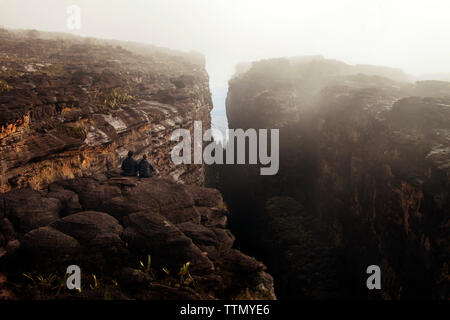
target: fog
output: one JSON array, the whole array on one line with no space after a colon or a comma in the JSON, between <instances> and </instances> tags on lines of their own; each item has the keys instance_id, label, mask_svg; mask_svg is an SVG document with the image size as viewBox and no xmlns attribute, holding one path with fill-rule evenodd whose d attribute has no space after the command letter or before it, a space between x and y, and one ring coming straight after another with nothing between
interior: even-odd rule
<instances>
[{"instance_id":1,"label":"fog","mask_svg":"<svg viewBox=\"0 0 450 320\"><path fill-rule=\"evenodd\" d=\"M400 68L415 76L427 73L432 74L450 72L450 1L444 0L352 0L317 0L311 1L287 0L46 0L0 0L0 25L9 28L30 28L49 31L73 32L80 35L143 42L186 51L194 50L203 53L207 59L207 65L217 109L223 109L223 98L227 83L234 71L235 65L239 62L274 57L318 54L352 64L360 63L382 65ZM77 4L81 9L81 30L70 31L67 27L67 6Z\"/></svg>"}]
</instances>

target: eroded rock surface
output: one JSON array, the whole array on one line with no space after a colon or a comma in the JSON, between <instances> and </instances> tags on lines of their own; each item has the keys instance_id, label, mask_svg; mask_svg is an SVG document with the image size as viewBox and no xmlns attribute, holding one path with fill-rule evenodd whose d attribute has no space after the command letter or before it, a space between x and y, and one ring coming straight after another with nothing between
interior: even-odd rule
<instances>
[{"instance_id":1,"label":"eroded rock surface","mask_svg":"<svg viewBox=\"0 0 450 320\"><path fill-rule=\"evenodd\" d=\"M170 151L176 143L169 140L175 128L193 129L194 120L202 121L204 130L210 127L210 111L212 107L207 74L204 67L204 59L200 55L177 52L139 44L70 37L66 35L42 33L36 38L30 38L19 32L2 30L0 45L0 193L17 188L30 187L34 189L43 189L53 181L100 173L117 168L129 150L135 151L136 158L147 152L162 175L171 175L178 181L193 184L203 184L203 166L197 165L175 167L170 160Z\"/></svg>"},{"instance_id":2,"label":"eroded rock surface","mask_svg":"<svg viewBox=\"0 0 450 320\"><path fill-rule=\"evenodd\" d=\"M219 191L202 187L205 178L203 165L174 165L170 157L172 149L179 142L170 140L173 130L181 128L193 131L194 121L201 121L204 130L209 129L212 104L204 58L197 53L183 53L141 44L102 40L33 31L0 30L0 298L15 299L259 299L274 299L273 280L264 265L234 248L235 237L226 228L228 212ZM146 153L158 171L160 178L143 179L119 177L118 168L130 149L137 160ZM64 276L69 265L79 265L82 270L82 293L67 292Z\"/></svg>"},{"instance_id":3,"label":"eroded rock surface","mask_svg":"<svg viewBox=\"0 0 450 320\"><path fill-rule=\"evenodd\" d=\"M168 179L156 178L147 179L108 177L99 175L95 178L87 177L52 183L46 191L35 191L28 189L6 193L0 196L1 235L0 242L0 273L6 274L10 280L9 288L14 288L17 298L26 290L21 285L27 281L21 274L34 272L44 275L52 273L63 274L68 266L74 264L80 266L84 275L95 274L103 282L115 280L119 285L114 290L122 295L118 298L159 299L206 299L225 298L274 299L273 279L265 272L266 268L263 264L233 248L234 237L225 227L226 217L228 213L219 191L198 186L177 184ZM194 283L179 286L178 271L186 262L190 262L189 271ZM57 295L51 298L94 298L99 296L95 291L89 294L64 296ZM70 199L71 206L81 208L78 212L65 210L66 206L61 199ZM146 265L149 254L151 258L151 270L141 270L140 261ZM21 205L13 204L10 199L20 200ZM170 270L171 277L164 273L162 269ZM37 204L43 205L37 211ZM25 201L28 196L33 201ZM26 213L25 218L17 219Z\"/></svg>"}]
</instances>

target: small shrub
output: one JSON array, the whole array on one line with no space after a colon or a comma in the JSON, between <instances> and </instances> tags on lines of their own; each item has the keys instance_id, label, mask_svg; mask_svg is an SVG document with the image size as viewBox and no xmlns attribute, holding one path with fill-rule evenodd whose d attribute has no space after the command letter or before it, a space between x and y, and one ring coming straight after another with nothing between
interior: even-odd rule
<instances>
[{"instance_id":1,"label":"small shrub","mask_svg":"<svg viewBox=\"0 0 450 320\"><path fill-rule=\"evenodd\" d=\"M28 293L34 298L38 299L47 296L57 295L61 293L66 287L67 276L61 277L55 274L51 274L47 276L41 274L35 275L31 273L23 273L23 276L31 281L31 283L28 283L26 287Z\"/></svg>"},{"instance_id":2,"label":"small shrub","mask_svg":"<svg viewBox=\"0 0 450 320\"><path fill-rule=\"evenodd\" d=\"M84 141L86 138L88 133L86 128L84 126L80 125L66 125L68 126L63 126L63 130L66 135L73 138L79 139Z\"/></svg>"},{"instance_id":3,"label":"small shrub","mask_svg":"<svg viewBox=\"0 0 450 320\"><path fill-rule=\"evenodd\" d=\"M114 88L116 89L111 90L107 92L96 92L95 97L98 102L98 106L100 111L106 112L110 110L116 110L120 108L122 104L129 102L134 100L134 97L128 94L128 92L122 89Z\"/></svg>"}]
</instances>

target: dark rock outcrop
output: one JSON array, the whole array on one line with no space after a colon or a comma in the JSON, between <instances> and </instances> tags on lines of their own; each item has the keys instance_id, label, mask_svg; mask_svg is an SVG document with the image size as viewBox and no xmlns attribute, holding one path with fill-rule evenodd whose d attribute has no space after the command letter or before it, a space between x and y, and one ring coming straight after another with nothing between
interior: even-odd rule
<instances>
[{"instance_id":1,"label":"dark rock outcrop","mask_svg":"<svg viewBox=\"0 0 450 320\"><path fill-rule=\"evenodd\" d=\"M10 199L17 199L17 190L0 195L2 226L4 240L0 242L0 273L6 274L11 281L10 287L18 286L14 292L19 299L24 290L20 285L28 280L20 277L22 273L55 274L64 274L67 267L72 264L79 265L85 275L94 274L106 281L116 281L115 291L127 298L150 299L206 299L227 298L274 299L272 278L266 273L264 265L233 248L234 238L224 225L228 213L221 196L216 190L190 185L181 185L166 179L111 178L96 176L56 182L50 185L47 191L21 190L34 201L21 201L13 207ZM193 284L178 284L178 270L189 261L189 274L193 280ZM81 207L80 212L68 212L58 199L67 199L68 194L73 202L76 195L80 202L72 207ZM51 298L83 298L83 296L61 294ZM139 261L145 262L150 254L152 266L140 265ZM18 213L27 213L27 219L17 219ZM47 204L40 209L36 211L36 204ZM164 273L161 268L171 271L171 277ZM14 251L8 248L15 244ZM150 269L137 270L144 266Z\"/></svg>"},{"instance_id":2,"label":"dark rock outcrop","mask_svg":"<svg viewBox=\"0 0 450 320\"><path fill-rule=\"evenodd\" d=\"M280 170L276 176L260 176L259 165L215 166L211 168L210 184L222 192L232 213L229 225L241 245L267 264L276 281L277 295L281 298L382 298L386 299L417 298L448 298L449 281L448 264L450 257L449 237L450 147L450 85L445 82L428 81L413 83L399 73L385 68L353 66L316 57L298 59L276 59L257 62L242 68L231 81L227 101L227 112L230 128L280 128ZM380 265L382 272L382 291L368 291L366 285L366 268L373 264Z\"/></svg>"}]
</instances>

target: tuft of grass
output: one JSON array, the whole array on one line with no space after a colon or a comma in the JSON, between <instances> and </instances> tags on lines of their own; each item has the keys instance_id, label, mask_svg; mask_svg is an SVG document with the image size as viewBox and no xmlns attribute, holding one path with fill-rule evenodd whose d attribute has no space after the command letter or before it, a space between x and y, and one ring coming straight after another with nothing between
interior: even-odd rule
<instances>
[{"instance_id":1,"label":"tuft of grass","mask_svg":"<svg viewBox=\"0 0 450 320\"><path fill-rule=\"evenodd\" d=\"M167 285L178 288L184 286L188 287L193 285L194 286L196 285L193 278L190 273L189 269L190 265L190 262L186 262L186 263L182 265L177 273L172 274L170 270L168 268L164 267L160 270L165 274L166 278L163 280Z\"/></svg>"},{"instance_id":2,"label":"tuft of grass","mask_svg":"<svg viewBox=\"0 0 450 320\"><path fill-rule=\"evenodd\" d=\"M87 275L91 280L82 281L82 288L76 291L67 289L67 280L69 275L65 274L62 278L56 274L51 274L47 275L32 273L24 273L22 274L27 280L20 289L20 296L26 299L34 299L39 300L52 298L63 293L78 294L83 292L87 292L91 290L103 290L105 300L112 300L111 290L120 288L120 286L116 279L104 279L103 277L101 282L95 273Z\"/></svg>"},{"instance_id":3,"label":"tuft of grass","mask_svg":"<svg viewBox=\"0 0 450 320\"><path fill-rule=\"evenodd\" d=\"M142 262L144 261L139 261L139 267L141 271L148 274L152 276L152 278L155 278L155 275L152 269L152 261L151 256L152 255L148 254L146 263Z\"/></svg>"},{"instance_id":4,"label":"tuft of grass","mask_svg":"<svg viewBox=\"0 0 450 320\"><path fill-rule=\"evenodd\" d=\"M92 289L95 289L99 287L99 280L98 282L97 278L95 274L92 274L93 280L93 284L90 285L91 290Z\"/></svg>"},{"instance_id":5,"label":"tuft of grass","mask_svg":"<svg viewBox=\"0 0 450 320\"><path fill-rule=\"evenodd\" d=\"M67 275L61 277L55 274L51 274L46 276L41 274L23 273L22 275L30 281L26 288L29 294L38 299L47 296L57 295L61 293L66 287Z\"/></svg>"},{"instance_id":6,"label":"tuft of grass","mask_svg":"<svg viewBox=\"0 0 450 320\"><path fill-rule=\"evenodd\" d=\"M179 281L180 285L188 286L194 283L194 280L189 271L190 263L191 262L186 262L180 269L178 274L179 276Z\"/></svg>"},{"instance_id":7,"label":"tuft of grass","mask_svg":"<svg viewBox=\"0 0 450 320\"><path fill-rule=\"evenodd\" d=\"M163 267L162 270L166 276L170 276L171 272L170 274L170 270L165 267Z\"/></svg>"},{"instance_id":8,"label":"tuft of grass","mask_svg":"<svg viewBox=\"0 0 450 320\"><path fill-rule=\"evenodd\" d=\"M116 88L108 91L98 92L94 94L95 99L97 100L97 104L100 111L104 112L108 112L110 110L116 110L120 108L122 104L129 102L134 100L135 98L123 89Z\"/></svg>"},{"instance_id":9,"label":"tuft of grass","mask_svg":"<svg viewBox=\"0 0 450 320\"><path fill-rule=\"evenodd\" d=\"M68 126L63 126L62 129L66 135L67 135L74 138L79 139L84 141L86 139L88 132L86 128L82 125L66 125Z\"/></svg>"}]
</instances>

